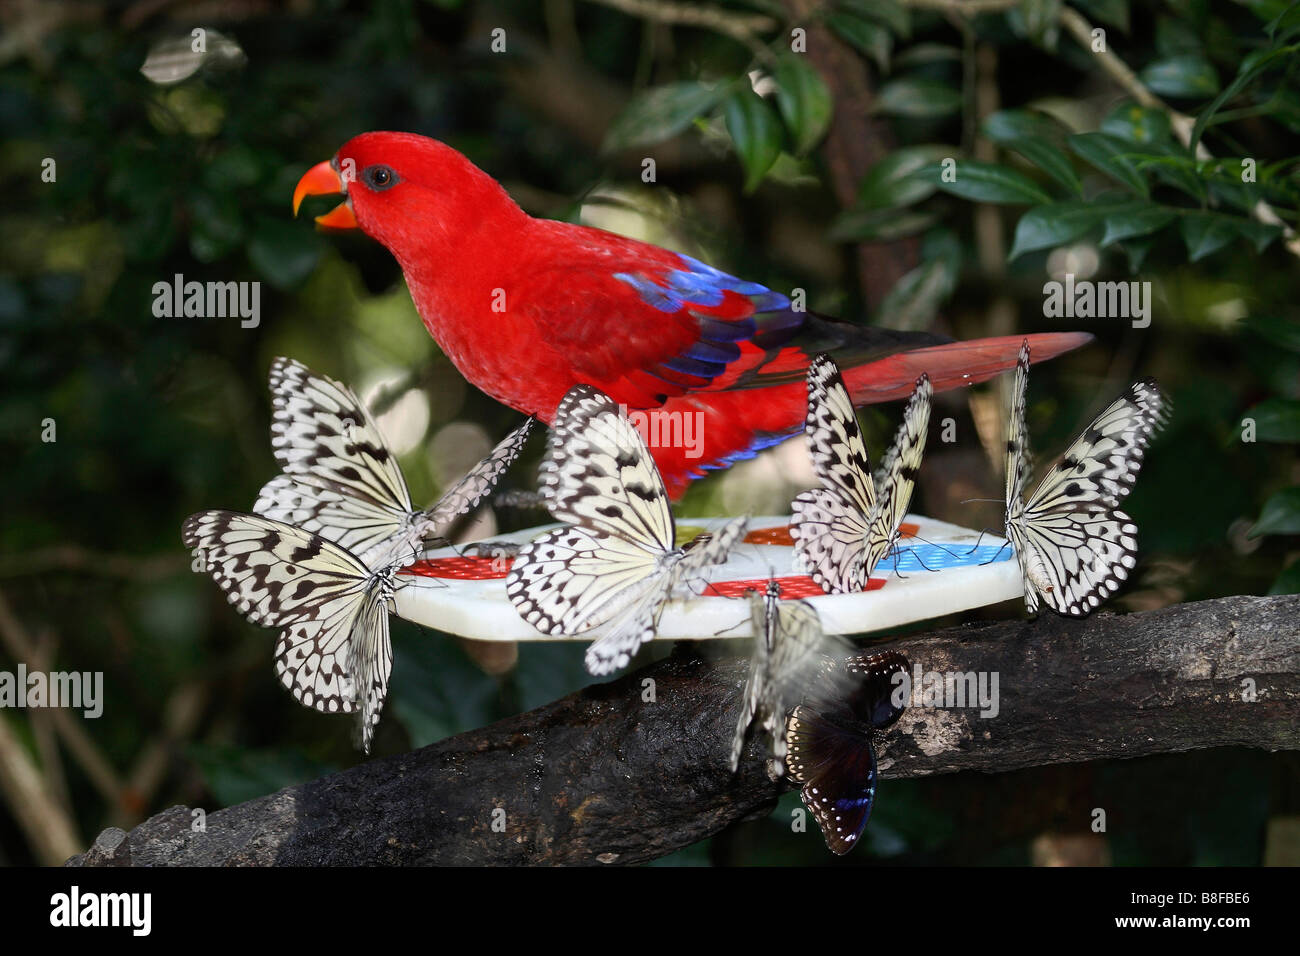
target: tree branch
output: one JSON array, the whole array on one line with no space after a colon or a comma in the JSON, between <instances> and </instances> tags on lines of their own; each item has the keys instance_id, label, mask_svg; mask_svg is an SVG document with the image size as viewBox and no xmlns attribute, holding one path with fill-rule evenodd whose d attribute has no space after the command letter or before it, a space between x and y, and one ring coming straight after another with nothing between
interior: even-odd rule
<instances>
[{"instance_id":1,"label":"tree branch","mask_svg":"<svg viewBox=\"0 0 1300 956\"><path fill-rule=\"evenodd\" d=\"M192 832L190 812L178 806L146 821L128 835L109 829L73 865L535 864L632 863L654 859L770 809L786 784L768 780L755 742L735 777L727 771L727 751L747 664L738 660L710 663L699 656L700 645L685 641L671 657L608 684L596 685L528 713L408 753L366 762L346 771L207 815L206 832ZM925 671L997 673L1000 712L985 720L974 710L912 707L879 741L881 772L885 779L969 770L1004 771L1023 767L1229 746L1300 750L1300 727L1294 718L1300 693L1300 596L1226 598L1127 615L1100 614L1081 622L1053 617L950 629L893 643ZM1243 701L1244 679L1254 681L1257 698ZM504 832L493 829L496 810L504 811Z\"/></svg>"}]
</instances>

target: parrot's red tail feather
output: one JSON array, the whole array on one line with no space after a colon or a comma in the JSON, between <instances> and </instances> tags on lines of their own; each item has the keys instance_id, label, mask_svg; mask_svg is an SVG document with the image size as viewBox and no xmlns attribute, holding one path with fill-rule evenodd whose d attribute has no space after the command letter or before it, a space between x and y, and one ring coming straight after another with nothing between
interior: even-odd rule
<instances>
[{"instance_id":1,"label":"parrot's red tail feather","mask_svg":"<svg viewBox=\"0 0 1300 956\"><path fill-rule=\"evenodd\" d=\"M648 443L672 498L679 498L691 480L788 438L802 429L806 412L807 392L803 380L769 387L692 393L672 398L661 408L647 411ZM856 406L908 398L919 375L928 374L936 391L980 383L1015 367L1021 343L1028 339L1035 364L1091 342L1089 333L1069 332L1007 336L943 344L901 352L841 371Z\"/></svg>"},{"instance_id":2,"label":"parrot's red tail feather","mask_svg":"<svg viewBox=\"0 0 1300 956\"><path fill-rule=\"evenodd\" d=\"M927 373L936 392L983 382L1000 373L1014 368L1021 343L1028 339L1033 361L1038 363L1079 347L1094 339L1090 333L1065 332L1005 336L950 343L899 353L863 366L843 370L843 376L855 406L908 398L920 373Z\"/></svg>"}]
</instances>

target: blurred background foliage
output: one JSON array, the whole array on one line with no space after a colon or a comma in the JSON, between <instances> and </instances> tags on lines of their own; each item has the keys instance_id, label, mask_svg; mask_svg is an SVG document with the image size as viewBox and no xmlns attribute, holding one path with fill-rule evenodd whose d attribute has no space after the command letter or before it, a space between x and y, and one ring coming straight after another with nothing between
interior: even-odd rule
<instances>
[{"instance_id":1,"label":"blurred background foliage","mask_svg":"<svg viewBox=\"0 0 1300 956\"><path fill-rule=\"evenodd\" d=\"M1082 327L1098 342L1034 371L1028 414L1039 456L1053 455L1102 403L1138 375L1155 375L1173 397L1175 416L1152 450L1130 508L1142 528L1143 562L1118 607L1147 608L1223 595L1300 591L1300 272L1297 267L1300 10L1282 1L980 0L758 0L703 7L642 0L137 2L8 4L0 6L0 173L7 198L0 215L0 439L5 462L0 533L0 666L105 672L103 718L45 710L0 713L0 743L12 772L1 784L0 863L59 862L111 823L126 826L176 802L214 809L355 763L347 722L298 707L273 678L271 633L239 620L179 545L183 516L208 507L247 509L272 472L265 377L272 356L291 355L379 400L416 500L430 500L520 418L466 385L423 330L390 255L360 235L322 236L288 210L300 173L364 129L405 129L444 139L503 182L532 214L588 222L671 246L778 289L806 288L810 307L859 321L948 332L961 337ZM1151 759L884 783L868 841L845 864L1106 862L1158 864L1296 862L1300 775L1295 754L1209 751ZM585 685L579 645L480 646L394 621L397 664L376 751L396 753L540 704ZM916 510L975 526L999 527L998 505L960 501L1001 495L998 445L1006 381L940 399L939 414L958 420L958 442L931 445ZM808 473L799 441L694 486L681 513L783 512ZM664 863L830 863L817 832L791 834L792 793L767 820L743 824ZM1044 317L1043 282L1068 271L1085 278L1151 281L1152 323ZM155 318L151 287L180 273L186 280L261 281L261 320ZM537 514L484 512L470 534L536 524ZM884 443L894 409L863 413L872 448ZM505 486L531 488L537 440ZM1091 808L1108 809L1109 833L1090 833ZM1020 615L1009 603L982 616Z\"/></svg>"}]
</instances>

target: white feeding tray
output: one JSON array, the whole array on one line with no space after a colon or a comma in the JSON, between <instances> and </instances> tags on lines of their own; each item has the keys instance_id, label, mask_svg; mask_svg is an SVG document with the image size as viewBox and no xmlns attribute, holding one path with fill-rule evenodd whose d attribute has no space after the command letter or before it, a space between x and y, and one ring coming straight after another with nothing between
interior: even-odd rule
<instances>
[{"instance_id":1,"label":"white feeding tray","mask_svg":"<svg viewBox=\"0 0 1300 956\"><path fill-rule=\"evenodd\" d=\"M788 517L751 518L745 542L734 549L726 563L707 569L704 594L672 601L663 612L656 638L666 640L752 637L749 602L742 599L747 589L763 590L770 576L781 582L783 599L804 599L817 610L823 630L829 634L856 634L880 630L1023 597L1022 576L1010 546L1001 538L921 516L908 515L897 550L879 563L865 592L827 595L805 574L794 569ZM431 550L399 572L395 597L396 613L403 618L434 629L478 640L515 641L568 640L592 641L599 631L559 638L541 633L523 621L506 595L505 578L510 566L510 558L461 557L455 547ZM726 523L727 519L683 519L677 523L679 540ZM491 540L525 543L557 525L549 525L497 536Z\"/></svg>"}]
</instances>

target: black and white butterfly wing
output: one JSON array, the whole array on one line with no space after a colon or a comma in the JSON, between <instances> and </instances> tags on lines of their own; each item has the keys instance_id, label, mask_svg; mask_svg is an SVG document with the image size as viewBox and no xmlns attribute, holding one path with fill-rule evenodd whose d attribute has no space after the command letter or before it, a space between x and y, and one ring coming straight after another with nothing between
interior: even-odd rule
<instances>
[{"instance_id":1,"label":"black and white butterfly wing","mask_svg":"<svg viewBox=\"0 0 1300 956\"><path fill-rule=\"evenodd\" d=\"M876 497L871 478L868 458L854 408L838 367L828 355L818 355L810 365L807 378L808 402L805 430L814 468L823 486L835 493L863 515L868 515L875 505Z\"/></svg>"},{"instance_id":2,"label":"black and white butterfly wing","mask_svg":"<svg viewBox=\"0 0 1300 956\"><path fill-rule=\"evenodd\" d=\"M528 418L508 435L481 461L443 495L434 506L419 516L417 523L421 530L427 529L431 533L441 533L455 518L469 513L478 507L483 498L491 493L502 475L517 458L525 445L530 434L534 419Z\"/></svg>"},{"instance_id":3,"label":"black and white butterfly wing","mask_svg":"<svg viewBox=\"0 0 1300 956\"><path fill-rule=\"evenodd\" d=\"M754 634L750 667L742 699L741 710L733 737L729 765L733 773L738 769L740 757L749 728L756 716L768 682L771 669L771 646L776 628L775 619L780 588L774 581L769 583L766 593L761 596L755 592L750 593L749 598L751 606L751 624Z\"/></svg>"},{"instance_id":4,"label":"black and white butterfly wing","mask_svg":"<svg viewBox=\"0 0 1300 956\"><path fill-rule=\"evenodd\" d=\"M699 535L684 549L677 549L656 557L653 569L646 567L646 551L638 545L620 542L626 554L623 566L611 566L604 557L605 575L623 574L622 588L609 598L610 604L618 606L613 623L587 650L584 663L592 675L604 675L625 667L640 647L655 636L662 614L668 603L683 591L692 593L705 568L724 562L732 549L745 535L748 523L747 516L732 520L716 531ZM639 581L632 578L636 564L643 568ZM620 540L605 536L607 542Z\"/></svg>"},{"instance_id":5,"label":"black and white butterfly wing","mask_svg":"<svg viewBox=\"0 0 1300 956\"><path fill-rule=\"evenodd\" d=\"M927 374L922 374L918 379L895 438L883 461L880 475L876 481L877 502L869 518L863 567L866 578L896 543L902 521L910 505L915 482L923 457L928 429L933 389Z\"/></svg>"},{"instance_id":6,"label":"black and white butterfly wing","mask_svg":"<svg viewBox=\"0 0 1300 956\"><path fill-rule=\"evenodd\" d=\"M389 629L388 606L392 591L381 582L377 582L369 589L365 602L354 620L349 639L349 660L348 669L354 680L354 699L359 711L355 737L357 744L368 754L375 729L385 702L392 665L392 648Z\"/></svg>"},{"instance_id":7,"label":"black and white butterfly wing","mask_svg":"<svg viewBox=\"0 0 1300 956\"><path fill-rule=\"evenodd\" d=\"M867 582L862 560L869 518L876 505L876 493L870 476L868 459L853 405L836 364L826 355L818 355L810 365L807 378L808 398L805 432L815 470L822 487L799 494L792 503L791 533L795 541L796 563L806 570L823 590L832 593L863 590Z\"/></svg>"},{"instance_id":8,"label":"black and white butterfly wing","mask_svg":"<svg viewBox=\"0 0 1300 956\"><path fill-rule=\"evenodd\" d=\"M715 531L702 533L685 546L682 559L676 566L676 585L691 585L705 568L724 563L732 551L745 537L749 520L748 516L742 516L731 520Z\"/></svg>"},{"instance_id":9,"label":"black and white butterfly wing","mask_svg":"<svg viewBox=\"0 0 1300 956\"><path fill-rule=\"evenodd\" d=\"M865 545L868 529L867 516L853 507L847 506L842 498L822 487L800 493L792 502L791 534L795 542L795 566L809 574L823 591L830 593L858 592L865 588L868 576L864 565Z\"/></svg>"},{"instance_id":10,"label":"black and white butterfly wing","mask_svg":"<svg viewBox=\"0 0 1300 956\"><path fill-rule=\"evenodd\" d=\"M316 484L298 475L280 474L264 485L253 507L254 512L268 518L296 526L353 550L369 564L379 564L377 552L389 550L384 546L404 537L410 515L398 517L394 509Z\"/></svg>"},{"instance_id":11,"label":"black and white butterfly wing","mask_svg":"<svg viewBox=\"0 0 1300 956\"><path fill-rule=\"evenodd\" d=\"M1027 381L1030 362L1030 347L1027 339L1022 342L1018 357L1011 399L1011 408L1005 448L1005 499L1007 503L1007 525L1012 524L1013 510L1017 519L1023 515L1023 495L1030 465L1029 449L1025 423Z\"/></svg>"},{"instance_id":12,"label":"black and white butterfly wing","mask_svg":"<svg viewBox=\"0 0 1300 956\"><path fill-rule=\"evenodd\" d=\"M814 682L828 656L850 649L849 642L823 633L815 610L806 601L780 600L780 586L772 581L763 596L750 594L752 625L755 631L754 650L740 716L732 742L731 769L736 771L749 727L758 719L767 734L772 758L783 764L786 754L785 724L787 715Z\"/></svg>"},{"instance_id":13,"label":"black and white butterfly wing","mask_svg":"<svg viewBox=\"0 0 1300 956\"><path fill-rule=\"evenodd\" d=\"M264 487L253 510L315 532L359 555L409 528L413 513L409 492L397 461L359 398L346 386L291 359L276 358L269 373L273 407L272 450L284 473Z\"/></svg>"},{"instance_id":14,"label":"black and white butterfly wing","mask_svg":"<svg viewBox=\"0 0 1300 956\"><path fill-rule=\"evenodd\" d=\"M277 673L283 683L302 704L327 713L377 712L383 701L364 702L356 676L361 663L366 674L391 666L391 648L381 662L371 662L368 648L380 652L387 648L387 599L391 594L391 569L373 573L348 551L315 534L265 517L224 511L209 511L192 515L183 526L183 542L202 557L206 568L233 606L253 623L282 629L276 652ZM382 638L372 635L381 627Z\"/></svg>"},{"instance_id":15,"label":"black and white butterfly wing","mask_svg":"<svg viewBox=\"0 0 1300 956\"><path fill-rule=\"evenodd\" d=\"M1152 380L1134 383L1089 425L1045 476L1022 506L1017 499L1008 502L1008 535L1017 550L1026 583L1026 604L1033 613L1040 600L1059 614L1084 617L1118 589L1136 563L1136 525L1117 507L1133 488L1148 444L1164 418L1166 401Z\"/></svg>"},{"instance_id":16,"label":"black and white butterfly wing","mask_svg":"<svg viewBox=\"0 0 1300 956\"><path fill-rule=\"evenodd\" d=\"M1016 548L1024 548L1030 570L1026 574L1026 604L1031 613L1036 611L1040 599L1059 614L1078 617L1086 616L1119 589L1136 563L1136 526L1125 512L1098 507L1090 510L1036 514L1028 513L1021 532L1013 537Z\"/></svg>"},{"instance_id":17,"label":"black and white butterfly wing","mask_svg":"<svg viewBox=\"0 0 1300 956\"><path fill-rule=\"evenodd\" d=\"M639 543L588 528L569 526L544 533L522 548L506 577L506 593L523 619L543 633L575 636L607 622L639 603L643 596L661 588L666 577L665 557Z\"/></svg>"},{"instance_id":18,"label":"black and white butterfly wing","mask_svg":"<svg viewBox=\"0 0 1300 956\"><path fill-rule=\"evenodd\" d=\"M571 388L560 403L553 421L547 455L540 469L540 489L553 516L559 520L644 544L649 549L664 553L674 548L674 527L667 492L653 460L640 434L609 397L591 386L581 385Z\"/></svg>"},{"instance_id":19,"label":"black and white butterfly wing","mask_svg":"<svg viewBox=\"0 0 1300 956\"><path fill-rule=\"evenodd\" d=\"M1165 399L1154 381L1149 379L1134 383L1119 397L1104 409L1072 444L1035 489L1025 505L1026 514L1074 510L1099 504L1115 508L1131 491L1141 467L1146 447L1164 420Z\"/></svg>"},{"instance_id":20,"label":"black and white butterfly wing","mask_svg":"<svg viewBox=\"0 0 1300 956\"><path fill-rule=\"evenodd\" d=\"M731 521L717 531L699 535L684 549L676 549L656 557L654 567L645 571L639 580L632 580L630 574L625 575L626 582L613 600L621 606L614 621L589 647L585 656L585 665L592 675L604 675L625 667L640 647L654 637L662 614L668 603L682 592L692 593L705 568L724 562L730 551L745 534L749 518L741 517ZM631 550L625 566L629 572L633 561L645 561L646 550L623 541L623 548ZM607 566L605 574L618 573L621 568Z\"/></svg>"}]
</instances>

